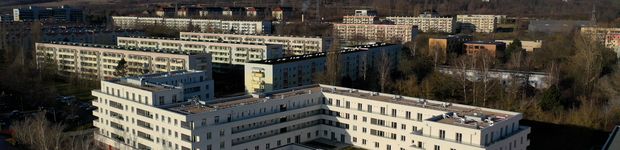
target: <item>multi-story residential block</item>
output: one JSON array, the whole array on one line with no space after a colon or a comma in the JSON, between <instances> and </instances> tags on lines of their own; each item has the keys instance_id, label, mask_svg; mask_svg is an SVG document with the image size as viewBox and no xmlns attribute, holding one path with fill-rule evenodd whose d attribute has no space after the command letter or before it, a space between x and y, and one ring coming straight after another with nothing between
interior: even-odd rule
<instances>
[{"instance_id":1,"label":"multi-story residential block","mask_svg":"<svg viewBox=\"0 0 620 150\"><path fill-rule=\"evenodd\" d=\"M422 14L417 17L386 17L386 20L390 21L398 25L412 25L417 27L419 31L426 32L437 32L454 33L457 27L456 18L450 17L441 17L436 15L428 14Z\"/></svg>"},{"instance_id":2,"label":"multi-story residential block","mask_svg":"<svg viewBox=\"0 0 620 150\"><path fill-rule=\"evenodd\" d=\"M351 47L347 47L340 51L336 52L325 52L265 60L246 63L244 66L245 72L245 84L247 93L266 92L293 87L307 85L315 83L315 79L318 75L323 74L326 68L327 58L330 53L337 53L339 58L338 62L340 69L340 77L348 77L353 80L357 79L360 76L369 73L370 68L378 69L380 63L388 63L388 69L395 69L397 62L401 45L379 43L379 44Z\"/></svg>"},{"instance_id":3,"label":"multi-story residential block","mask_svg":"<svg viewBox=\"0 0 620 150\"><path fill-rule=\"evenodd\" d=\"M132 29L141 28L145 26L152 25L164 25L173 28L177 29L186 30L192 27L203 32L212 31L217 31L227 33L252 34L267 34L271 33L271 21L251 21L229 20L207 19L174 18L146 17L118 16L112 16L114 23L114 25L124 29Z\"/></svg>"},{"instance_id":4,"label":"multi-story residential block","mask_svg":"<svg viewBox=\"0 0 620 150\"><path fill-rule=\"evenodd\" d=\"M474 36L468 35L448 35L450 36L435 38L429 38L429 50L433 51L437 51L436 55L438 55L437 57L437 61L443 63L447 63L448 58L449 54L453 53L458 55L459 54L463 54L464 52L463 45L464 43L472 40Z\"/></svg>"},{"instance_id":5,"label":"multi-story residential block","mask_svg":"<svg viewBox=\"0 0 620 150\"><path fill-rule=\"evenodd\" d=\"M456 21L460 26L461 33L463 31L479 32L486 33L492 33L494 32L497 25L496 16L494 15L457 15L456 19L458 20Z\"/></svg>"},{"instance_id":6,"label":"multi-story residential block","mask_svg":"<svg viewBox=\"0 0 620 150\"><path fill-rule=\"evenodd\" d=\"M180 38L183 40L189 40L210 41L215 42L219 41L226 42L233 42L255 44L278 44L282 45L285 55L299 55L315 53L328 51L332 44L332 38L328 37L306 37L290 36L268 35L252 35L232 34L210 33L186 32L180 32Z\"/></svg>"},{"instance_id":7,"label":"multi-story residential block","mask_svg":"<svg viewBox=\"0 0 620 150\"><path fill-rule=\"evenodd\" d=\"M207 53L211 54L213 63L224 64L240 65L250 61L257 61L262 60L282 57L282 46L274 44L250 44L235 42L225 42L193 40L189 39L185 40L173 38L145 37L117 37L117 46L140 48L158 49L162 50L184 52L201 53Z\"/></svg>"},{"instance_id":8,"label":"multi-story residential block","mask_svg":"<svg viewBox=\"0 0 620 150\"><path fill-rule=\"evenodd\" d=\"M376 21L375 16L343 16L343 23L346 24L374 24Z\"/></svg>"},{"instance_id":9,"label":"multi-story residential block","mask_svg":"<svg viewBox=\"0 0 620 150\"><path fill-rule=\"evenodd\" d=\"M535 41L520 41L522 46L522 48L526 50L526 52L534 52L534 51L539 49L542 48L542 40L537 40ZM502 42L507 44L505 45L510 45L515 40L494 40L497 42Z\"/></svg>"},{"instance_id":10,"label":"multi-story residential block","mask_svg":"<svg viewBox=\"0 0 620 150\"><path fill-rule=\"evenodd\" d=\"M58 8L44 8L32 6L26 8L19 8L13 9L13 21L27 21L44 20L51 19L63 21L84 21L84 16L82 10L73 8L66 6L61 6Z\"/></svg>"},{"instance_id":11,"label":"multi-story residential block","mask_svg":"<svg viewBox=\"0 0 620 150\"><path fill-rule=\"evenodd\" d=\"M268 150L290 144L308 142L319 139L325 139L366 149L389 150L405 149L466 150L526 150L530 142L527 135L532 131L530 127L520 125L520 121L523 117L522 113L499 110L383 93L325 85L312 85L244 96L217 99L209 102L174 102L184 97L180 88L166 88L155 85L131 84L123 79L101 81L101 90L93 90L92 94L98 98L91 103L99 108L92 113L99 118L92 122L96 128L95 139L113 149L174 149L189 150L193 149L210 150ZM136 101L126 96L126 92L143 95L146 102ZM120 89L120 93L109 89Z\"/></svg>"},{"instance_id":12,"label":"multi-story residential block","mask_svg":"<svg viewBox=\"0 0 620 150\"><path fill-rule=\"evenodd\" d=\"M210 72L212 68L211 63L211 55L202 53L182 52L150 49L143 49L105 45L71 43L61 42L53 42L51 43L36 43L36 50L37 62L40 66L47 65L52 65L57 67L61 73L74 73L84 78L97 79L107 79L116 77L114 74L115 68L120 60L123 59L126 61L128 75L139 75L150 72L168 72L178 70L202 70Z\"/></svg>"},{"instance_id":13,"label":"multi-story residential block","mask_svg":"<svg viewBox=\"0 0 620 150\"><path fill-rule=\"evenodd\" d=\"M104 26L67 25L66 24L56 25L42 24L41 28L37 32L33 32L32 27L37 22L8 22L4 23L0 23L0 49L18 45L27 50L34 50L34 42L45 42L58 41L69 42L86 43L109 44L116 44L116 37L121 36L137 36L144 35L144 32L139 30L128 30L120 29L116 30L108 29Z\"/></svg>"},{"instance_id":14,"label":"multi-story residential block","mask_svg":"<svg viewBox=\"0 0 620 150\"><path fill-rule=\"evenodd\" d=\"M282 7L278 6L278 7L273 8L271 12L272 18L277 21L281 21L285 19L289 19L292 15L292 8L290 7Z\"/></svg>"},{"instance_id":15,"label":"multi-story residential block","mask_svg":"<svg viewBox=\"0 0 620 150\"><path fill-rule=\"evenodd\" d=\"M588 36L604 45L605 47L613 49L617 54L619 59L620 57L620 28L612 28L592 27L584 27L582 28L581 29L581 34Z\"/></svg>"},{"instance_id":16,"label":"multi-story residential block","mask_svg":"<svg viewBox=\"0 0 620 150\"><path fill-rule=\"evenodd\" d=\"M467 55L477 55L482 51L486 51L491 56L497 57L498 58L503 57L505 49L506 49L506 43L500 42L479 41L469 41L471 42L466 42L464 43L465 51Z\"/></svg>"},{"instance_id":17,"label":"multi-story residential block","mask_svg":"<svg viewBox=\"0 0 620 150\"><path fill-rule=\"evenodd\" d=\"M364 40L373 41L399 41L403 43L407 42L412 40L415 33L417 29L411 25L403 25L381 24L334 24L334 29L340 41L345 43L354 40L358 38L364 38Z\"/></svg>"}]
</instances>

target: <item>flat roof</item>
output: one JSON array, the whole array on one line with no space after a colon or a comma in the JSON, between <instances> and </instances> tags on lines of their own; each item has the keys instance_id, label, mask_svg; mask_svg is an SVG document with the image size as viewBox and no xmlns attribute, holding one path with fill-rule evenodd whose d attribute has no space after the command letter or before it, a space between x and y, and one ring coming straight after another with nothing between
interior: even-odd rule
<instances>
[{"instance_id":1,"label":"flat roof","mask_svg":"<svg viewBox=\"0 0 620 150\"><path fill-rule=\"evenodd\" d=\"M426 120L430 121L476 129L482 129L490 126L494 123L506 120L521 113L478 107L424 99L383 93L325 85L320 85L316 84L280 90L268 93L263 93L263 97L256 95L250 96L248 95L228 98L218 99L213 102L205 104L173 106L167 109L188 115L206 112L210 112L218 110L259 103L270 101L285 100L290 97L320 92L342 95L377 101L386 102L401 105L411 106L447 112ZM462 123L458 121L462 119L455 116L460 116L466 120ZM450 117L444 117L444 115L450 115Z\"/></svg>"},{"instance_id":2,"label":"flat roof","mask_svg":"<svg viewBox=\"0 0 620 150\"><path fill-rule=\"evenodd\" d=\"M167 50L152 48L138 48L122 46L112 45L93 44L87 43L82 43L66 42L62 42L53 41L49 42L36 42L38 43L45 44L62 45L78 47L83 47L98 48L114 50L134 51L138 51L156 53L170 54L187 55L195 55L200 53L196 53L187 51L179 51Z\"/></svg>"},{"instance_id":3,"label":"flat roof","mask_svg":"<svg viewBox=\"0 0 620 150\"><path fill-rule=\"evenodd\" d=\"M214 43L227 44L246 45L256 45L263 46L278 45L282 45L280 44L274 44L254 43L250 43L238 42L218 41L199 40L189 39L174 38L158 37L137 36L136 36L119 36L117 39L119 40L124 38L125 39L134 39L141 40L139 39L146 40L157 40L176 41L182 41L195 42Z\"/></svg>"},{"instance_id":4,"label":"flat roof","mask_svg":"<svg viewBox=\"0 0 620 150\"><path fill-rule=\"evenodd\" d=\"M504 42L490 41L469 41L464 43L465 44L490 44L501 45L505 45L505 43Z\"/></svg>"},{"instance_id":5,"label":"flat roof","mask_svg":"<svg viewBox=\"0 0 620 150\"><path fill-rule=\"evenodd\" d=\"M293 62L311 59L323 57L325 57L328 52L321 52L317 53L313 53L309 54L299 55L284 57L269 59L262 60L256 61L251 61L247 63L266 64L279 64ZM359 52L366 51L366 50L355 48L357 49L343 49L337 53L342 54L343 54Z\"/></svg>"},{"instance_id":6,"label":"flat roof","mask_svg":"<svg viewBox=\"0 0 620 150\"><path fill-rule=\"evenodd\" d=\"M173 89L175 89L179 87L168 85L144 82L143 84L139 84L131 83L125 78L121 78L123 79L118 79L108 80L107 82L115 83L121 85L135 88L148 91L155 92L168 90Z\"/></svg>"}]
</instances>

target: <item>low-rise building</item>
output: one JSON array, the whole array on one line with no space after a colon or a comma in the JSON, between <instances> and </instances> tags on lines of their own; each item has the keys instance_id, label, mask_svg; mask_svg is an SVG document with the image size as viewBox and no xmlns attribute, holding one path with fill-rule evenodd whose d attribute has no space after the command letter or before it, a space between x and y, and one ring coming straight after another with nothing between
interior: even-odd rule
<instances>
[{"instance_id":1,"label":"low-rise building","mask_svg":"<svg viewBox=\"0 0 620 150\"><path fill-rule=\"evenodd\" d=\"M91 102L99 109L92 111L96 119L92 121L95 128L94 139L113 149L178 149L184 150L199 149L267 150L294 143L304 143L319 139L325 139L366 149L421 149L494 150L526 150L530 142L528 138L532 128L520 125L520 120L524 117L522 113L403 96L327 85L312 85L244 96L217 99L209 102L182 101L183 91L178 88L166 88L155 85L131 84L122 79L101 81L101 89L93 90L91 94L98 98ZM143 95L147 102L136 101L125 95L127 92ZM120 89L119 93L108 89Z\"/></svg>"},{"instance_id":2,"label":"low-rise building","mask_svg":"<svg viewBox=\"0 0 620 150\"><path fill-rule=\"evenodd\" d=\"M448 35L450 36L435 38L429 38L429 49L433 51L437 51L439 52L435 53L437 56L438 62L443 63L447 63L449 54L453 53L459 55L464 53L464 46L463 48L464 43L472 40L474 36L468 35Z\"/></svg>"},{"instance_id":3,"label":"low-rise building","mask_svg":"<svg viewBox=\"0 0 620 150\"><path fill-rule=\"evenodd\" d=\"M538 40L534 41L520 41L522 46L522 48L526 50L526 52L534 52L534 51L539 49L542 48L542 42L541 40ZM507 44L505 45L511 45L514 40L494 40L497 42L502 42Z\"/></svg>"},{"instance_id":4,"label":"low-rise building","mask_svg":"<svg viewBox=\"0 0 620 150\"><path fill-rule=\"evenodd\" d=\"M539 32L548 33L565 32L569 32L573 31L578 30L583 27L591 26L595 24L594 22L585 20L531 20L529 21L528 30L530 32Z\"/></svg>"},{"instance_id":5,"label":"low-rise building","mask_svg":"<svg viewBox=\"0 0 620 150\"><path fill-rule=\"evenodd\" d=\"M403 43L407 42L412 40L415 33L417 29L412 25L404 25L382 24L334 24L334 30L341 42L345 43L348 42L359 40L362 38L361 40L368 41L377 41L381 42L388 41L399 41Z\"/></svg>"},{"instance_id":6,"label":"low-rise building","mask_svg":"<svg viewBox=\"0 0 620 150\"><path fill-rule=\"evenodd\" d=\"M125 47L142 48L157 49L161 50L198 53L207 53L211 54L213 63L221 64L240 65L250 61L257 61L262 60L283 57L282 45L270 44L251 44L236 42L203 41L202 40L184 39L169 38L149 37L119 37L117 40L117 45Z\"/></svg>"},{"instance_id":7,"label":"low-rise building","mask_svg":"<svg viewBox=\"0 0 620 150\"><path fill-rule=\"evenodd\" d=\"M353 15L358 16L377 16L377 11L373 10L367 10L363 9L365 10L355 10L355 14Z\"/></svg>"},{"instance_id":8,"label":"low-rise building","mask_svg":"<svg viewBox=\"0 0 620 150\"><path fill-rule=\"evenodd\" d=\"M484 79L491 80L498 80L503 86L507 86L513 84L528 85L534 88L539 89L546 89L551 85L548 83L549 79L549 75L544 72L531 72L525 71L509 70L491 69L487 71L482 71L474 69L467 69L457 68L445 66L442 66L437 69L441 73L451 75L455 75L458 77L464 77L468 80L477 82L481 81L485 82Z\"/></svg>"},{"instance_id":9,"label":"low-rise building","mask_svg":"<svg viewBox=\"0 0 620 150\"><path fill-rule=\"evenodd\" d=\"M497 23L496 16L494 15L457 15L456 20L456 21L460 26L460 28L461 32L466 31L476 32L487 33L492 33L494 32L496 27L497 27Z\"/></svg>"},{"instance_id":10,"label":"low-rise building","mask_svg":"<svg viewBox=\"0 0 620 150\"><path fill-rule=\"evenodd\" d=\"M343 23L346 24L374 24L376 21L375 16L343 16Z\"/></svg>"},{"instance_id":11,"label":"low-rise building","mask_svg":"<svg viewBox=\"0 0 620 150\"><path fill-rule=\"evenodd\" d=\"M377 69L383 61L387 61L389 69L396 69L399 52L402 47L401 45L378 43L378 44L350 47L346 47L340 51L336 52L326 52L279 58L251 62L244 64L245 74L245 84L247 93L266 92L293 87L307 85L316 83L315 79L318 75L323 74L326 68L328 58L330 54L337 53L339 67L340 73L338 73L340 78L348 77L353 80L357 79L360 76L369 72L369 68L373 68Z\"/></svg>"},{"instance_id":12,"label":"low-rise building","mask_svg":"<svg viewBox=\"0 0 620 150\"><path fill-rule=\"evenodd\" d=\"M112 16L113 21L115 26L125 29L139 29L145 26L154 25L163 25L172 28L183 30L187 30L190 28L204 32L213 31L217 31L227 33L252 34L267 34L271 33L271 21L264 20L262 21L253 21L231 20L207 19L174 18L146 17L118 16Z\"/></svg>"},{"instance_id":13,"label":"low-rise building","mask_svg":"<svg viewBox=\"0 0 620 150\"><path fill-rule=\"evenodd\" d=\"M84 78L97 79L107 79L117 77L115 74L117 64L122 58L127 62L126 70L128 76L141 75L145 73L152 73L167 72L179 70L202 70L210 73L212 68L211 61L211 55L204 53L198 53L160 50L143 48L133 48L107 45L87 44L60 42L52 42L50 43L36 43L36 56L37 64L42 67L46 65L57 67L61 73L72 73Z\"/></svg>"},{"instance_id":14,"label":"low-rise building","mask_svg":"<svg viewBox=\"0 0 620 150\"><path fill-rule=\"evenodd\" d=\"M417 27L417 29L423 32L437 32L454 33L457 28L456 18L450 17L441 17L436 15L426 14L421 14L420 16L414 17L402 17L398 16L390 17L386 17L386 20L390 21L398 25L412 25Z\"/></svg>"},{"instance_id":15,"label":"low-rise building","mask_svg":"<svg viewBox=\"0 0 620 150\"><path fill-rule=\"evenodd\" d=\"M467 55L477 55L481 52L484 51L488 52L489 55L494 57L499 58L504 56L504 52L506 48L506 43L500 42L479 41L469 41L471 42L466 42L464 43L465 51Z\"/></svg>"},{"instance_id":16,"label":"low-rise building","mask_svg":"<svg viewBox=\"0 0 620 150\"><path fill-rule=\"evenodd\" d=\"M332 44L332 37L306 37L292 36L270 35L254 35L232 34L210 33L186 32L180 32L180 39L185 40L195 40L204 41L219 42L233 42L253 44L278 44L282 45L285 55L299 55L315 53L324 52L329 50Z\"/></svg>"}]
</instances>

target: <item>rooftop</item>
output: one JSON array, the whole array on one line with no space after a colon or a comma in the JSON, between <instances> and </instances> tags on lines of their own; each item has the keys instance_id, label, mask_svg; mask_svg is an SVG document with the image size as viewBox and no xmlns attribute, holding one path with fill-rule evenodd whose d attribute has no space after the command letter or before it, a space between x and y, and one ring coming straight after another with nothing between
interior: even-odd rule
<instances>
[{"instance_id":1,"label":"rooftop","mask_svg":"<svg viewBox=\"0 0 620 150\"><path fill-rule=\"evenodd\" d=\"M86 43L81 43L65 42L61 42L53 41L51 42L37 42L40 43L47 44L62 45L78 47L85 47L98 48L114 50L134 51L138 51L156 53L178 54L181 55L195 55L199 53L176 51L159 49L151 48L138 48L121 46L111 45L92 44Z\"/></svg>"},{"instance_id":2,"label":"rooftop","mask_svg":"<svg viewBox=\"0 0 620 150\"><path fill-rule=\"evenodd\" d=\"M320 38L322 37L316 36L306 36L288 35L279 35L261 34L252 34L234 33L235 34L227 33L213 33L195 32L180 32L180 35L189 34L198 34L215 35L219 35L236 36L256 36L273 37L285 37L302 38L306 38L311 39Z\"/></svg>"},{"instance_id":3,"label":"rooftop","mask_svg":"<svg viewBox=\"0 0 620 150\"><path fill-rule=\"evenodd\" d=\"M491 126L495 123L502 121L519 114L519 113L477 107L423 99L383 93L325 85L309 85L300 87L280 90L269 93L264 93L260 95L244 96L218 99L211 103L188 105L174 106L167 109L187 115L214 111L241 106L248 105L270 101L286 100L286 98L315 93L328 93L348 96L403 105L404 105L447 112L426 120L431 121L476 129L480 129Z\"/></svg>"},{"instance_id":4,"label":"rooftop","mask_svg":"<svg viewBox=\"0 0 620 150\"><path fill-rule=\"evenodd\" d=\"M119 78L121 79L116 79L108 80L108 82L119 84L125 86L131 87L143 90L154 92L169 90L174 89L180 89L180 87L176 86L169 85L157 83L153 83L140 80L131 79L127 78Z\"/></svg>"},{"instance_id":5,"label":"rooftop","mask_svg":"<svg viewBox=\"0 0 620 150\"><path fill-rule=\"evenodd\" d=\"M278 44L273 44L255 43L238 42L226 41L216 41L204 40L188 39L172 38L160 37L156 37L138 36L131 36L127 37L118 37L118 39L126 39L130 38L134 39L151 40L158 40L177 41L182 41L197 42L214 43L229 44L248 45L258 45L263 46L276 45L280 45Z\"/></svg>"},{"instance_id":6,"label":"rooftop","mask_svg":"<svg viewBox=\"0 0 620 150\"><path fill-rule=\"evenodd\" d=\"M504 42L488 41L469 41L464 43L465 44L490 44L501 45L505 45L505 43Z\"/></svg>"},{"instance_id":7,"label":"rooftop","mask_svg":"<svg viewBox=\"0 0 620 150\"><path fill-rule=\"evenodd\" d=\"M316 58L325 57L328 52L319 52L321 53L316 53L300 55L284 57L278 58L268 59L257 61L253 61L247 63L266 64L279 64L293 62L299 61ZM366 50L360 49L343 49L337 53L343 54L359 52L363 51L367 51Z\"/></svg>"}]
</instances>

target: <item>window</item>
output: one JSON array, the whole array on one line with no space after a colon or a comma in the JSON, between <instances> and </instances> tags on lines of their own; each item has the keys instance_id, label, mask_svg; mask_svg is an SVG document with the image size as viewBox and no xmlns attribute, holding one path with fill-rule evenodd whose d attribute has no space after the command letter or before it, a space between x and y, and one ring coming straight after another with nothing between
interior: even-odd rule
<instances>
[{"instance_id":1,"label":"window","mask_svg":"<svg viewBox=\"0 0 620 150\"><path fill-rule=\"evenodd\" d=\"M357 108L357 109L361 111L362 109L362 104L360 103L356 104L358 105Z\"/></svg>"},{"instance_id":2,"label":"window","mask_svg":"<svg viewBox=\"0 0 620 150\"><path fill-rule=\"evenodd\" d=\"M461 143L462 141L462 134L460 133L456 133L456 138L455 138L457 142Z\"/></svg>"},{"instance_id":3,"label":"window","mask_svg":"<svg viewBox=\"0 0 620 150\"><path fill-rule=\"evenodd\" d=\"M350 108L350 102L348 101L346 101L345 106L346 108Z\"/></svg>"},{"instance_id":4,"label":"window","mask_svg":"<svg viewBox=\"0 0 620 150\"><path fill-rule=\"evenodd\" d=\"M386 112L385 107L380 107L380 112L383 116L384 115L386 114L385 110Z\"/></svg>"},{"instance_id":5,"label":"window","mask_svg":"<svg viewBox=\"0 0 620 150\"><path fill-rule=\"evenodd\" d=\"M423 116L421 115L423 114L419 113L417 115L417 121L422 121Z\"/></svg>"},{"instance_id":6,"label":"window","mask_svg":"<svg viewBox=\"0 0 620 150\"><path fill-rule=\"evenodd\" d=\"M367 112L372 112L372 105L368 105L367 108Z\"/></svg>"},{"instance_id":7,"label":"window","mask_svg":"<svg viewBox=\"0 0 620 150\"><path fill-rule=\"evenodd\" d=\"M357 138L355 137L353 137L352 140L353 142L357 142Z\"/></svg>"},{"instance_id":8,"label":"window","mask_svg":"<svg viewBox=\"0 0 620 150\"><path fill-rule=\"evenodd\" d=\"M366 139L362 139L362 144L365 145L366 145L367 141Z\"/></svg>"},{"instance_id":9,"label":"window","mask_svg":"<svg viewBox=\"0 0 620 150\"><path fill-rule=\"evenodd\" d=\"M212 136L211 132L207 132L206 136L208 136L205 138L210 139L212 138Z\"/></svg>"},{"instance_id":10,"label":"window","mask_svg":"<svg viewBox=\"0 0 620 150\"><path fill-rule=\"evenodd\" d=\"M439 130L439 138L441 139L445 139L445 130Z\"/></svg>"},{"instance_id":11,"label":"window","mask_svg":"<svg viewBox=\"0 0 620 150\"><path fill-rule=\"evenodd\" d=\"M434 150L440 150L440 146L438 145L434 145Z\"/></svg>"},{"instance_id":12,"label":"window","mask_svg":"<svg viewBox=\"0 0 620 150\"><path fill-rule=\"evenodd\" d=\"M375 147L378 148L380 147L378 146L380 146L378 142L375 142Z\"/></svg>"},{"instance_id":13,"label":"window","mask_svg":"<svg viewBox=\"0 0 620 150\"><path fill-rule=\"evenodd\" d=\"M392 115L392 117L396 117L397 115L397 110L396 109L392 109L391 117Z\"/></svg>"},{"instance_id":14,"label":"window","mask_svg":"<svg viewBox=\"0 0 620 150\"><path fill-rule=\"evenodd\" d=\"M406 141L406 137L403 135L401 135L401 141Z\"/></svg>"},{"instance_id":15,"label":"window","mask_svg":"<svg viewBox=\"0 0 620 150\"><path fill-rule=\"evenodd\" d=\"M405 124L401 124L401 128L402 130L406 130L406 125Z\"/></svg>"},{"instance_id":16,"label":"window","mask_svg":"<svg viewBox=\"0 0 620 150\"><path fill-rule=\"evenodd\" d=\"M406 119L411 119L411 112L407 111L406 112Z\"/></svg>"}]
</instances>

